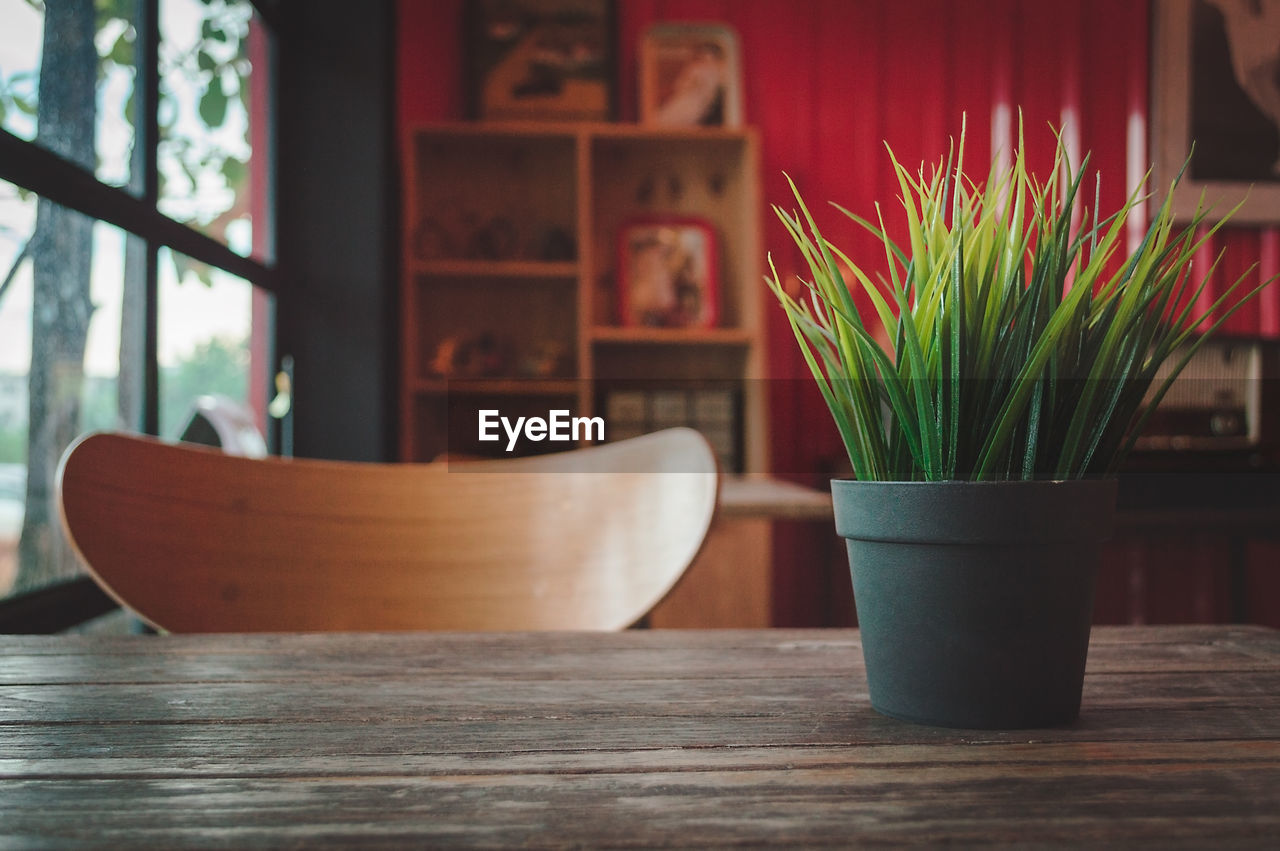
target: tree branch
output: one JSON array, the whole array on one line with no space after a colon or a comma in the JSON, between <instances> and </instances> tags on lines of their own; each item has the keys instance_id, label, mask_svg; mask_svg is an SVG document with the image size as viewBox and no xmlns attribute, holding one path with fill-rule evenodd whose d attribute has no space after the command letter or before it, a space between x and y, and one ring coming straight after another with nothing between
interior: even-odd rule
<instances>
[{"instance_id":1,"label":"tree branch","mask_svg":"<svg viewBox=\"0 0 1280 851\"><path fill-rule=\"evenodd\" d=\"M15 278L23 262L30 254L30 250L34 237L34 233L24 244L11 265L11 266L0 285L0 304L2 304L6 293L11 284Z\"/></svg>"}]
</instances>

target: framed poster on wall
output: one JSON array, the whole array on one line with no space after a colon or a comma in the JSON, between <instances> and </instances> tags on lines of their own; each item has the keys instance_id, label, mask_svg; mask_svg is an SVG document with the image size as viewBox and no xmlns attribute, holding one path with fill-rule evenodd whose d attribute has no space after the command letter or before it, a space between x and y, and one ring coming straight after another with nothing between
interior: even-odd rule
<instances>
[{"instance_id":1,"label":"framed poster on wall","mask_svg":"<svg viewBox=\"0 0 1280 851\"><path fill-rule=\"evenodd\" d=\"M616 83L614 0L467 0L464 44L467 97L471 117L484 120L601 121L613 118Z\"/></svg>"},{"instance_id":2,"label":"framed poster on wall","mask_svg":"<svg viewBox=\"0 0 1280 851\"><path fill-rule=\"evenodd\" d=\"M663 23L652 25L642 36L640 46L640 120L645 123L669 126L739 127L742 123L741 73L737 36L730 27L720 24Z\"/></svg>"},{"instance_id":3,"label":"framed poster on wall","mask_svg":"<svg viewBox=\"0 0 1280 851\"><path fill-rule=\"evenodd\" d=\"M1186 164L1186 171L1174 197L1175 216L1184 221L1193 215L1202 192L1219 216L1244 201L1234 223L1280 223L1280 0L1163 0L1152 4L1151 152L1155 161L1154 188L1159 195Z\"/></svg>"}]
</instances>

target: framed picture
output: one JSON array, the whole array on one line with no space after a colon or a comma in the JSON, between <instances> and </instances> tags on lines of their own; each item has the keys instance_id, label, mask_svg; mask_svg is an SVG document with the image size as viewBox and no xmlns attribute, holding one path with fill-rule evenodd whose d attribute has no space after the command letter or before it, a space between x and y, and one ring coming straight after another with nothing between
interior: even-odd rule
<instances>
[{"instance_id":1,"label":"framed picture","mask_svg":"<svg viewBox=\"0 0 1280 851\"><path fill-rule=\"evenodd\" d=\"M610 120L614 115L615 71L614 0L469 0L466 13L467 90L472 117L485 120Z\"/></svg>"},{"instance_id":2,"label":"framed picture","mask_svg":"<svg viewBox=\"0 0 1280 851\"><path fill-rule=\"evenodd\" d=\"M737 127L742 124L741 77L738 42L733 29L721 24L687 24L665 23L652 26L642 36L639 54L641 90L640 119L645 123L669 126L686 126Z\"/></svg>"},{"instance_id":3,"label":"framed picture","mask_svg":"<svg viewBox=\"0 0 1280 851\"><path fill-rule=\"evenodd\" d=\"M1232 220L1239 223L1271 223L1280 221L1280 76L1280 0L1165 0L1153 4L1152 107L1151 139L1157 191L1169 184L1186 162L1187 169L1174 197L1174 211L1179 219L1191 218L1202 191L1217 213L1225 213L1244 199L1245 204Z\"/></svg>"},{"instance_id":4,"label":"framed picture","mask_svg":"<svg viewBox=\"0 0 1280 851\"><path fill-rule=\"evenodd\" d=\"M680 217L659 217L633 220L621 226L618 242L619 315L624 326L692 328L711 328L717 324L719 305L719 274L716 236L713 227L706 220Z\"/></svg>"}]
</instances>

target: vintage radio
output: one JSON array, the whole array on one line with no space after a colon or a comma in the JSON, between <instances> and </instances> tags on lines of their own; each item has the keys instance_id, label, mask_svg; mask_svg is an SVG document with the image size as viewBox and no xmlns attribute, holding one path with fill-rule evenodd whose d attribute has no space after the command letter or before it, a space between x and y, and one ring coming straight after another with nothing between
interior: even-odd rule
<instances>
[{"instance_id":1,"label":"vintage radio","mask_svg":"<svg viewBox=\"0 0 1280 851\"><path fill-rule=\"evenodd\" d=\"M1223 338L1208 341L1195 353L1162 399L1135 447L1138 451L1191 451L1262 450L1274 430L1266 420L1267 415L1275 416L1274 404L1267 396L1276 387L1275 346L1256 340ZM1147 397L1150 401L1175 364L1181 361L1184 352L1175 352L1158 372Z\"/></svg>"}]
</instances>

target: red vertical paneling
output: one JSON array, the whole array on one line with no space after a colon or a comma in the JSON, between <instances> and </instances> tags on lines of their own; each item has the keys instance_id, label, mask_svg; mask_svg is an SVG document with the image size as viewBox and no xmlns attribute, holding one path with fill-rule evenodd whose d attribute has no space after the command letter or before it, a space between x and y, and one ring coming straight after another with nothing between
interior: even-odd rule
<instances>
[{"instance_id":1,"label":"red vertical paneling","mask_svg":"<svg viewBox=\"0 0 1280 851\"><path fill-rule=\"evenodd\" d=\"M735 13L742 4L742 0L735 2L731 0L664 0L658 4L658 11L666 20L698 22L730 22Z\"/></svg>"},{"instance_id":2,"label":"red vertical paneling","mask_svg":"<svg viewBox=\"0 0 1280 851\"><path fill-rule=\"evenodd\" d=\"M1258 270L1261 243L1259 230L1255 228L1228 228L1225 243L1231 248L1224 256L1220 265L1221 272L1217 277L1219 292L1242 278L1245 282L1242 287L1254 288L1259 283ZM1232 315L1222 327L1221 332L1228 334L1247 334L1256 333L1259 323L1256 311L1251 313L1241 310Z\"/></svg>"},{"instance_id":3,"label":"red vertical paneling","mask_svg":"<svg viewBox=\"0 0 1280 851\"><path fill-rule=\"evenodd\" d=\"M792 174L825 235L862 266L868 264L865 255L874 246L852 222L832 206L833 202L867 215L876 189L865 182L877 173L876 166L886 159L883 150L869 132L859 136L857 128L872 128L881 104L871 83L883 67L883 47L867 36L876 31L875 7L832 0L815 0L816 13L811 23L813 63L809 75L810 131L803 153L807 158L807 167ZM801 373L799 407L807 435L806 457L800 457L794 471L828 471L845 457L843 445L817 388ZM853 293L865 316L870 304L856 284ZM790 209L796 205L784 194L779 201ZM859 161L858 154L865 154L871 162Z\"/></svg>"},{"instance_id":4,"label":"red vertical paneling","mask_svg":"<svg viewBox=\"0 0 1280 851\"><path fill-rule=\"evenodd\" d=\"M785 14L786 4L777 0L752 0L735 19L745 56L777 57L772 62L745 62L744 73L747 92L755 92L746 104L747 118L760 128L761 138L763 214L765 250L770 251L781 276L799 271L800 259L768 205L774 204L790 207L784 169L803 185L810 160L810 135L800 129L810 127L815 110L816 69L813 63L788 62L781 58L809 55L813 48L814 18ZM766 309L767 375L773 380L770 385L771 453L776 470L792 472L807 467L803 443L799 438L811 428L803 420L800 396L803 367L790 329L780 309Z\"/></svg>"},{"instance_id":5,"label":"red vertical paneling","mask_svg":"<svg viewBox=\"0 0 1280 851\"><path fill-rule=\"evenodd\" d=\"M1049 179L1056 143L1050 127L1058 127L1061 121L1062 95L1061 54L1061 33L1063 21L1078 13L1076 0L1065 0L1059 3L1017 3L1013 56L1014 67L1013 92L1015 104L1021 111L1025 135L1026 154L1029 168L1043 179Z\"/></svg>"},{"instance_id":6,"label":"red vertical paneling","mask_svg":"<svg viewBox=\"0 0 1280 851\"><path fill-rule=\"evenodd\" d=\"M405 126L417 122L463 118L462 0L398 0L396 17L398 125L402 139Z\"/></svg>"},{"instance_id":7,"label":"red vertical paneling","mask_svg":"<svg viewBox=\"0 0 1280 851\"><path fill-rule=\"evenodd\" d=\"M855 160L864 144L872 156L878 156L875 141L865 132L860 139L855 135L859 129L874 127L878 103L874 96L868 97L868 80L877 73L876 55L865 34L875 19L867 17L867 7L833 0L816 0L817 13L811 27L813 42L813 63L809 73L811 130L804 153L809 167L795 173L800 188L827 236L847 250L850 229L846 219L829 206L833 201L849 207L860 201L859 189L866 194L867 186L858 186L858 179L875 173L867 169L860 176L855 170ZM783 199L788 207L794 205L789 199Z\"/></svg>"},{"instance_id":8,"label":"red vertical paneling","mask_svg":"<svg viewBox=\"0 0 1280 851\"><path fill-rule=\"evenodd\" d=\"M803 22L804 54L813 59L794 68L794 83L803 94L793 131L783 124L767 130L766 142L781 158L764 184L767 199L791 211L798 206L781 172L791 175L826 237L847 251L852 251L844 218L829 205L832 200L851 206L854 178L849 131L858 124L858 117L874 107L861 96L866 89L865 76L877 68L860 49L862 7L836 0L814 0L815 13ZM790 435L775 429L775 445L787 454L783 471L804 484L821 485L819 472L844 455L837 431L805 367L779 309L769 304L768 309L785 335L780 348L791 351L785 379L776 383L775 396L789 398L788 409L798 430ZM829 548L810 524L785 524L775 528L774 621L784 626L820 622L830 614L822 603L829 594ZM808 269L775 217L771 217L766 238L777 259L786 258L786 270L811 280ZM774 96L786 98L784 90Z\"/></svg>"},{"instance_id":9,"label":"red vertical paneling","mask_svg":"<svg viewBox=\"0 0 1280 851\"><path fill-rule=\"evenodd\" d=\"M985 39L981 37L970 47L968 61L978 63L989 62L991 67L991 85L986 108L986 124L990 137L991 158L1008 162L1015 139L1018 107L1013 87L1014 69L1014 19L1015 5L1013 0L992 0L989 27ZM988 51L985 58L980 53L984 50ZM976 129L982 129L982 124L975 124Z\"/></svg>"},{"instance_id":10,"label":"red vertical paneling","mask_svg":"<svg viewBox=\"0 0 1280 851\"><path fill-rule=\"evenodd\" d=\"M1085 27L1079 50L1084 54L1079 65L1081 85L1080 98L1081 146L1091 159L1084 190L1089 207L1099 206L1103 218L1119 208L1133 190L1128 172L1128 143L1131 99L1133 83L1130 79L1131 54L1135 49L1133 36L1121 26ZM1098 15L1109 16L1117 11L1115 0L1085 0L1081 17L1086 20L1098 20ZM1100 185L1096 179L1100 173L1102 179Z\"/></svg>"},{"instance_id":11,"label":"red vertical paneling","mask_svg":"<svg viewBox=\"0 0 1280 851\"><path fill-rule=\"evenodd\" d=\"M1206 330L1211 323L1208 317L1208 312L1218 288L1216 281L1221 281L1222 271L1211 272L1215 259L1219 256L1221 235L1206 240L1207 228L1202 226L1197 229L1197 239L1202 242L1192 259L1191 271L1194 276L1193 282L1197 288L1191 315L1204 317L1199 326L1198 330ZM1200 287L1207 275L1209 284Z\"/></svg>"},{"instance_id":12,"label":"red vertical paneling","mask_svg":"<svg viewBox=\"0 0 1280 851\"><path fill-rule=\"evenodd\" d=\"M1067 0L1055 4L1000 0L903 0L857 3L840 0L618 0L619 112L624 119L635 118L636 44L645 27L660 20L720 20L734 26L742 40L745 111L762 136L764 198L767 205L789 200L780 172L787 169L820 206L833 199L866 214L877 199L893 207L897 192L880 142L887 139L911 169L943 152L964 111L969 114L969 170L981 174L995 149L989 137L992 113L1007 91L1010 107L1023 111L1034 164L1043 169L1052 158L1053 140L1045 127L1061 123L1064 106L1076 101L1082 149L1092 151L1092 164L1104 172L1103 209L1115 209L1127 195L1130 165L1148 160L1145 150L1130 151L1134 128L1142 142L1148 90L1147 0ZM399 123L463 116L461 29L463 0L398 0ZM1258 258L1260 244L1257 232L1238 228L1215 242L1206 256L1225 246L1230 268L1243 269ZM1280 334L1279 289L1231 324L1234 330ZM789 330L775 318L770 321L771 359L777 374L795 375ZM766 216L766 244L781 259L796 260L783 231ZM869 250L870 242L849 234L852 247Z\"/></svg>"},{"instance_id":13,"label":"red vertical paneling","mask_svg":"<svg viewBox=\"0 0 1280 851\"><path fill-rule=\"evenodd\" d=\"M952 106L947 134L959 137L961 115L966 123L965 157L972 173L985 174L994 153L991 136L991 125L996 78L996 68L1000 61L1000 53L986 44L993 22L986 0L959 0L950 5L948 65L945 71L951 81Z\"/></svg>"},{"instance_id":14,"label":"red vertical paneling","mask_svg":"<svg viewBox=\"0 0 1280 851\"><path fill-rule=\"evenodd\" d=\"M617 0L619 117L636 119L636 47L642 31L657 20L724 21L735 28L741 41L745 119L761 133L764 242L784 275L800 271L802 260L768 205L793 205L782 171L792 174L830 237L860 263L883 269L876 240L858 231L827 205L832 200L868 217L879 200L895 236L903 232L898 192L883 145L886 140L911 171L946 154L949 138L958 134L962 112L968 115L966 166L970 175L982 177L999 147L1007 151L1011 140L992 137L994 118L1003 104L1014 130L1022 110L1032 166L1044 179L1056 145L1047 125L1061 126L1065 109L1075 116L1080 151L1091 153L1091 170L1103 173L1101 210L1111 213L1124 202L1149 163L1147 137L1149 0L1063 0L1057 3L993 0ZM766 368L773 381L769 391L771 450L776 472L814 483L844 454L834 428L812 384L782 312L766 309ZM398 0L399 122L463 117L461 33L464 0ZM1253 263L1261 263L1253 277L1280 272L1280 230L1230 228L1196 258L1202 271L1221 248L1226 252L1210 293L1216 293ZM779 597L785 622L816 622L822 609L816 599L803 609L811 578L800 565L809 557L802 523L778 535ZM1158 554L1178 583L1210 593L1217 583L1204 551L1173 547ZM1280 286L1230 321L1232 332L1280 337ZM1132 603L1131 617L1143 617L1146 583L1165 581L1137 568L1112 570L1111 581L1126 594L1105 616L1121 620L1119 608ZM1166 599L1161 617L1200 616L1203 603ZM1091 207L1095 185L1089 174L1084 192ZM1123 547L1131 563L1144 549ZM1137 216L1133 238L1140 237L1145 217Z\"/></svg>"},{"instance_id":15,"label":"red vertical paneling","mask_svg":"<svg viewBox=\"0 0 1280 851\"><path fill-rule=\"evenodd\" d=\"M901 0L901 2L881 4L879 92L880 135L890 146L896 159L914 176L924 162L933 162L941 154L945 156L945 138L926 138L926 127L937 128L940 123L938 117L947 106L937 87L938 79L930 72L937 69L938 55L936 51L921 51L916 40L917 28L924 25L929 13L924 7L937 5L919 0ZM902 193L886 159L883 166L885 176L878 197L884 211L886 230L901 245L907 240L906 221L900 197Z\"/></svg>"},{"instance_id":16,"label":"red vertical paneling","mask_svg":"<svg viewBox=\"0 0 1280 851\"><path fill-rule=\"evenodd\" d=\"M1280 337L1280 283L1263 291L1258 298L1257 310L1251 312L1258 318L1255 333L1272 338ZM1270 280L1280 272L1280 228L1267 227L1260 229L1260 237L1259 278L1264 281Z\"/></svg>"},{"instance_id":17,"label":"red vertical paneling","mask_svg":"<svg viewBox=\"0 0 1280 851\"><path fill-rule=\"evenodd\" d=\"M1059 99L1058 119L1064 142L1074 164L1081 160L1082 56L1083 26L1080 3L1075 3L1064 6L1059 31L1060 52L1059 57Z\"/></svg>"},{"instance_id":18,"label":"red vertical paneling","mask_svg":"<svg viewBox=\"0 0 1280 851\"><path fill-rule=\"evenodd\" d=\"M1131 34L1130 43L1119 47L1118 54L1124 58L1124 85L1128 100L1125 114L1127 134L1125 149L1127 168L1126 194L1130 195L1135 191L1150 167L1150 153L1147 142L1148 134L1149 74L1148 40L1139 36L1149 32L1148 5L1146 0L1127 0L1122 4L1113 4L1118 27ZM1128 248L1133 251L1139 245L1149 217L1144 210L1134 210L1130 217ZM1119 134L1102 139L1119 141ZM1110 167L1105 159L1101 165ZM1122 202L1117 199L1116 208Z\"/></svg>"},{"instance_id":19,"label":"red vertical paneling","mask_svg":"<svg viewBox=\"0 0 1280 851\"><path fill-rule=\"evenodd\" d=\"M1256 228L1226 227L1210 241L1209 253L1215 258L1221 253L1222 259L1211 280L1206 296L1202 301L1205 305L1210 304L1225 292L1249 266L1258 262L1259 235ZM1260 304L1255 304L1228 320L1223 330L1238 333L1257 333L1261 328ZM1256 286L1257 280L1256 270L1250 276ZM1211 324L1207 321L1200 326L1205 329Z\"/></svg>"},{"instance_id":20,"label":"red vertical paneling","mask_svg":"<svg viewBox=\"0 0 1280 851\"><path fill-rule=\"evenodd\" d=\"M740 23L744 54L772 56L777 60L760 64L750 72L748 91L755 91L755 100L747 103L748 118L758 124L761 133L765 247L783 278L803 272L801 257L768 205L794 209L784 171L803 189L814 189L815 118L820 110L820 68L816 62L789 62L782 57L812 56L817 48L818 16L786 14L786 2L756 0ZM766 320L771 408L771 455L775 469L794 478L796 471L813 469L824 450L819 447L834 427L814 417L812 384L804 378L805 370L791 331L781 310L767 303ZM821 586L816 583L825 563L812 529L802 524L780 524L775 527L772 599L774 622L791 626L813 621L820 616ZM843 101L848 95L843 76L830 100Z\"/></svg>"}]
</instances>

